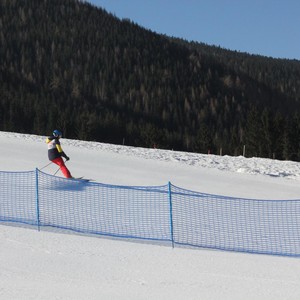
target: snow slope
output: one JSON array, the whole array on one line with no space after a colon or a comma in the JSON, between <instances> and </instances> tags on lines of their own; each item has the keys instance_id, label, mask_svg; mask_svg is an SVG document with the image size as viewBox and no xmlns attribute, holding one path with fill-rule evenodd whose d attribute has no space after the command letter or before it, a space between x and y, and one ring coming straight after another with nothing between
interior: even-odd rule
<instances>
[{"instance_id":1,"label":"snow slope","mask_svg":"<svg viewBox=\"0 0 300 300\"><path fill-rule=\"evenodd\" d=\"M300 299L300 259L207 250L201 249L171 248L167 246L66 234L57 232L38 231L16 227L0 225L0 299L155 299ZM62 139L62 147L71 159L67 164L74 176L85 176L104 183L128 185L162 185L170 181L177 186L201 192L240 197L266 199L300 199L300 164L295 162L270 160L265 159L207 155L152 149L147 149ZM23 171L43 167L48 163L45 137L12 133L0 132L0 171ZM52 174L58 169L53 164L43 170Z\"/></svg>"}]
</instances>

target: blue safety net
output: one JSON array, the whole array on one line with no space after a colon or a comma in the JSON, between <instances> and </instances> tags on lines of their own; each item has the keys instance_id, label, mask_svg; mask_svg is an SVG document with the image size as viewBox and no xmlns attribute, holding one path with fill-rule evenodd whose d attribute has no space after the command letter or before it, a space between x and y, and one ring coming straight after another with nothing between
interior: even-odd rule
<instances>
[{"instance_id":1,"label":"blue safety net","mask_svg":"<svg viewBox=\"0 0 300 300\"><path fill-rule=\"evenodd\" d=\"M300 200L261 200L227 197L200 193L189 191L172 185L173 228L174 243L209 248L234 251L267 254L300 256Z\"/></svg>"},{"instance_id":2,"label":"blue safety net","mask_svg":"<svg viewBox=\"0 0 300 300\"><path fill-rule=\"evenodd\" d=\"M206 194L183 189L170 184L151 187L108 185L100 183L66 179L50 175L37 170L26 172L0 172L0 222L13 222L32 225L42 228L57 228L61 230L69 230L85 234L92 234L124 238L160 241L170 243L174 246L179 245L254 253L294 256L300 256L300 200L264 200L237 198Z\"/></svg>"},{"instance_id":3,"label":"blue safety net","mask_svg":"<svg viewBox=\"0 0 300 300\"><path fill-rule=\"evenodd\" d=\"M140 187L118 186L66 179L52 176L39 172L39 194L40 226L51 226L64 229L74 230L79 232L114 236L130 238L136 238L154 240L170 240L169 206L167 186L153 187Z\"/></svg>"},{"instance_id":4,"label":"blue safety net","mask_svg":"<svg viewBox=\"0 0 300 300\"><path fill-rule=\"evenodd\" d=\"M36 180L35 171L31 171L27 172L0 172L0 221L23 223L28 224L35 225L37 220L36 199Z\"/></svg>"}]
</instances>

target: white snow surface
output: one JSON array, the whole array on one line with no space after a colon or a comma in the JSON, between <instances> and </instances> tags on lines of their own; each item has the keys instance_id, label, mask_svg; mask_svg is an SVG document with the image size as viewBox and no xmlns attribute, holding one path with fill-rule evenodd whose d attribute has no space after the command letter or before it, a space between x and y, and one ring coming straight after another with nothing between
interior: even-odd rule
<instances>
[{"instance_id":1,"label":"white snow surface","mask_svg":"<svg viewBox=\"0 0 300 300\"><path fill-rule=\"evenodd\" d=\"M177 300L182 299L300 299L300 259L296 258L175 247L174 249L169 246L85 236L56 232L38 231L26 228L9 226L0 223L0 299L122 299L126 300L161 299ZM209 155L154 149L149 149L74 140L62 138L61 142L63 149L71 159L67 164L73 176L84 176L99 182L120 185L164 185L169 181L182 188L207 193L237 197L261 199L300 199L300 163L265 159ZM0 171L28 171L48 165L45 137L25 134L0 132ZM57 170L56 165L51 164L42 171L52 174Z\"/></svg>"}]
</instances>

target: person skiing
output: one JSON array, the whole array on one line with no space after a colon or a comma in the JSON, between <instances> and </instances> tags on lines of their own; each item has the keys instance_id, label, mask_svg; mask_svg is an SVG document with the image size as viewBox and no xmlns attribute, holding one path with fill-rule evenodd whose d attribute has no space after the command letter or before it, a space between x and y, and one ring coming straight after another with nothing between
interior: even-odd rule
<instances>
[{"instance_id":1,"label":"person skiing","mask_svg":"<svg viewBox=\"0 0 300 300\"><path fill-rule=\"evenodd\" d=\"M62 132L58 130L54 130L52 136L51 136L46 139L46 143L48 144L48 159L59 166L61 171L66 178L73 178L70 172L66 166L62 158L63 156L67 161L70 159L65 153L62 149L59 139L62 137Z\"/></svg>"}]
</instances>

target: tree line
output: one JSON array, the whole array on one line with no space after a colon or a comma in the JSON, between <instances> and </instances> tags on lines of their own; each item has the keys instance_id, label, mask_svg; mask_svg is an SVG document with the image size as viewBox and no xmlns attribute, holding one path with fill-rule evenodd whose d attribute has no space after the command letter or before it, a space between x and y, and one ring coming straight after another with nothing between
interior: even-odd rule
<instances>
[{"instance_id":1,"label":"tree line","mask_svg":"<svg viewBox=\"0 0 300 300\"><path fill-rule=\"evenodd\" d=\"M47 135L55 128L61 129L66 137L126 145L161 148L217 154L222 147L222 154L241 155L245 144L247 149L246 155L283 159L300 160L300 76L300 62L296 60L284 60L246 54L160 35L141 27L129 20L121 20L102 9L81 1L73 0L0 0L0 130Z\"/></svg>"}]
</instances>

